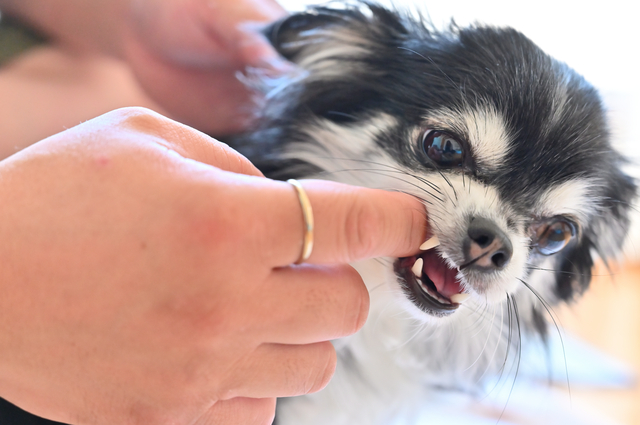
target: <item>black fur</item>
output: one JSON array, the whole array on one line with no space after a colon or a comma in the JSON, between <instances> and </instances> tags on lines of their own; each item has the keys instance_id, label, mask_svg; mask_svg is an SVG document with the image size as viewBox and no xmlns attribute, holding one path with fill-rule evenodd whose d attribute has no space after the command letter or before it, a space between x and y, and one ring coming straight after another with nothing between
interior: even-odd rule
<instances>
[{"instance_id":1,"label":"black fur","mask_svg":"<svg viewBox=\"0 0 640 425\"><path fill-rule=\"evenodd\" d=\"M372 142L381 150L387 152L404 172L429 186L428 175L434 172L467 177L478 183L495 189L510 211L504 214L510 230L527 229L544 219L531 213L546 192L562 183L582 179L593 183L591 195L595 214L578 229L578 234L563 250L552 257L552 270L541 270L536 266L543 261L533 245L529 250L528 268L520 282L541 301L528 307L529 319L521 321L515 296L506 295L508 342L503 365L497 365L501 375L510 355L519 357L521 331L537 332L545 342L549 335L547 320L555 303L574 301L588 288L596 255L606 261L620 252L629 224L630 205L636 195L636 183L620 170L626 161L611 147L605 111L597 91L572 69L548 56L522 34L512 29L476 25L463 29L453 24L447 31L436 31L425 19L412 17L365 1L311 9L288 17L268 28L265 33L280 54L303 68L303 73L284 80L266 83L267 102L258 114L257 127L234 141L234 145L269 177L278 179L299 178L314 175L341 179L292 154L291 146L322 145L307 130L320 122L352 129L381 113L393 117L393 125L379 129ZM425 128L425 116L444 107L450 110L476 109L496 111L511 135L510 148L498 166L474 157L465 159L463 166L456 169L441 169L417 149L416 130ZM545 299L526 282L533 274L547 272L555 280L550 299ZM366 153L352 166L380 171L378 166L368 165ZM323 51L327 55L309 66L308 58ZM400 276L400 285L414 301L404 277ZM445 383L440 386L457 387L457 382ZM485 368L476 374L478 379L486 373ZM350 420L358 422L355 409ZM357 365L357 361L351 355L349 363ZM457 134L464 144L466 134ZM427 211L432 204L426 195ZM349 142L336 139L337 144Z\"/></svg>"},{"instance_id":2,"label":"black fur","mask_svg":"<svg viewBox=\"0 0 640 425\"><path fill-rule=\"evenodd\" d=\"M514 29L477 26L462 28L452 25L449 31L436 31L428 23L370 3L360 2L354 5L335 8L319 7L286 18L270 27L265 34L284 57L296 63L307 49L332 43L335 31L352 31L360 39L353 44L367 51L363 56L341 55L332 58L348 71L326 79L309 77L287 85L263 109L259 123L252 132L234 141L234 145L270 177L282 179L315 174L318 168L297 160L282 160L281 153L288 144L309 139L300 129L318 116L346 126L382 111L398 119L399 125L385 132L377 141L381 148L390 152L401 164L416 171L433 169L433 165L417 158L407 140L410 130L421 124L426 111L441 107L490 106L505 118L508 126L517 136L512 150L498 170L489 170L480 162L463 169L480 182L497 187L502 197L526 216L537 196L551 186L576 177L596 176L606 182L599 199L602 216L593 226L607 227L606 220L617 222L617 247L599 248L599 234L591 228L583 229L583 239L563 252L557 274L557 293L562 300L570 300L582 293L589 284L593 250L606 258L619 249L628 224L629 204L636 192L635 183L620 170L625 160L611 148L604 109L597 91L572 69L548 56L526 37ZM565 90L566 102L561 110L555 103L558 86Z\"/></svg>"}]
</instances>

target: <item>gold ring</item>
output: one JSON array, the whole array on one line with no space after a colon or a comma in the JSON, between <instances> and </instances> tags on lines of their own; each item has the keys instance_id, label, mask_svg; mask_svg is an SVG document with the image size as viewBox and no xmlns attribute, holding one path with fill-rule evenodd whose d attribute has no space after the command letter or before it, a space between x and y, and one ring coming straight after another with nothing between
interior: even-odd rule
<instances>
[{"instance_id":1,"label":"gold ring","mask_svg":"<svg viewBox=\"0 0 640 425\"><path fill-rule=\"evenodd\" d=\"M293 264L299 264L304 262L310 257L313 247L313 243L314 239L313 235L314 225L313 213L309 199L302 185L296 179L290 179L286 182L291 184L295 189L301 206L304 223L304 236L301 254L297 261Z\"/></svg>"}]
</instances>

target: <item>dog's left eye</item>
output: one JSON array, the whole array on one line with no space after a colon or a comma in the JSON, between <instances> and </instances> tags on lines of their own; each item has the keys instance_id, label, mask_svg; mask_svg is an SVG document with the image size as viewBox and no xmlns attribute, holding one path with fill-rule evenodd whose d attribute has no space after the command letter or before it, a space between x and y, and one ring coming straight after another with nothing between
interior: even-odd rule
<instances>
[{"instance_id":1,"label":"dog's left eye","mask_svg":"<svg viewBox=\"0 0 640 425\"><path fill-rule=\"evenodd\" d=\"M464 153L462 144L456 138L445 132L434 130L427 130L424 134L422 140L422 148L425 154L439 166L450 167L459 166L463 164L464 158Z\"/></svg>"},{"instance_id":2,"label":"dog's left eye","mask_svg":"<svg viewBox=\"0 0 640 425\"><path fill-rule=\"evenodd\" d=\"M544 255L552 255L562 250L576 234L575 225L566 219L560 218L555 218L539 226L536 230L536 239L535 246L540 253Z\"/></svg>"}]
</instances>

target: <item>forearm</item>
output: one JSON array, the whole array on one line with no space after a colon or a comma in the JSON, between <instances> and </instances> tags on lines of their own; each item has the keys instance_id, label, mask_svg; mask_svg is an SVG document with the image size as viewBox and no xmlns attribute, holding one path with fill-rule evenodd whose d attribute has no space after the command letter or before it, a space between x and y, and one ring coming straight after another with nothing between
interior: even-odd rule
<instances>
[{"instance_id":1,"label":"forearm","mask_svg":"<svg viewBox=\"0 0 640 425\"><path fill-rule=\"evenodd\" d=\"M129 0L0 0L0 9L4 14L16 17L55 39L79 49L104 52L116 56L121 56L121 43Z\"/></svg>"}]
</instances>

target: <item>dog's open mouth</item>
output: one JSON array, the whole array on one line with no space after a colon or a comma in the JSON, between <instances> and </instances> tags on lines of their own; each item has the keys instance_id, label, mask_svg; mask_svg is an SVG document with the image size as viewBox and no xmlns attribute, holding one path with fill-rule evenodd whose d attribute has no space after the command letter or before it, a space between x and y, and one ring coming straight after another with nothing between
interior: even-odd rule
<instances>
[{"instance_id":1,"label":"dog's open mouth","mask_svg":"<svg viewBox=\"0 0 640 425\"><path fill-rule=\"evenodd\" d=\"M432 315L441 316L454 312L469 296L464 290L461 281L457 278L458 270L450 267L440 256L434 247L415 256L399 258L394 265L395 273L400 277L402 285L409 295L411 300L422 310Z\"/></svg>"}]
</instances>

